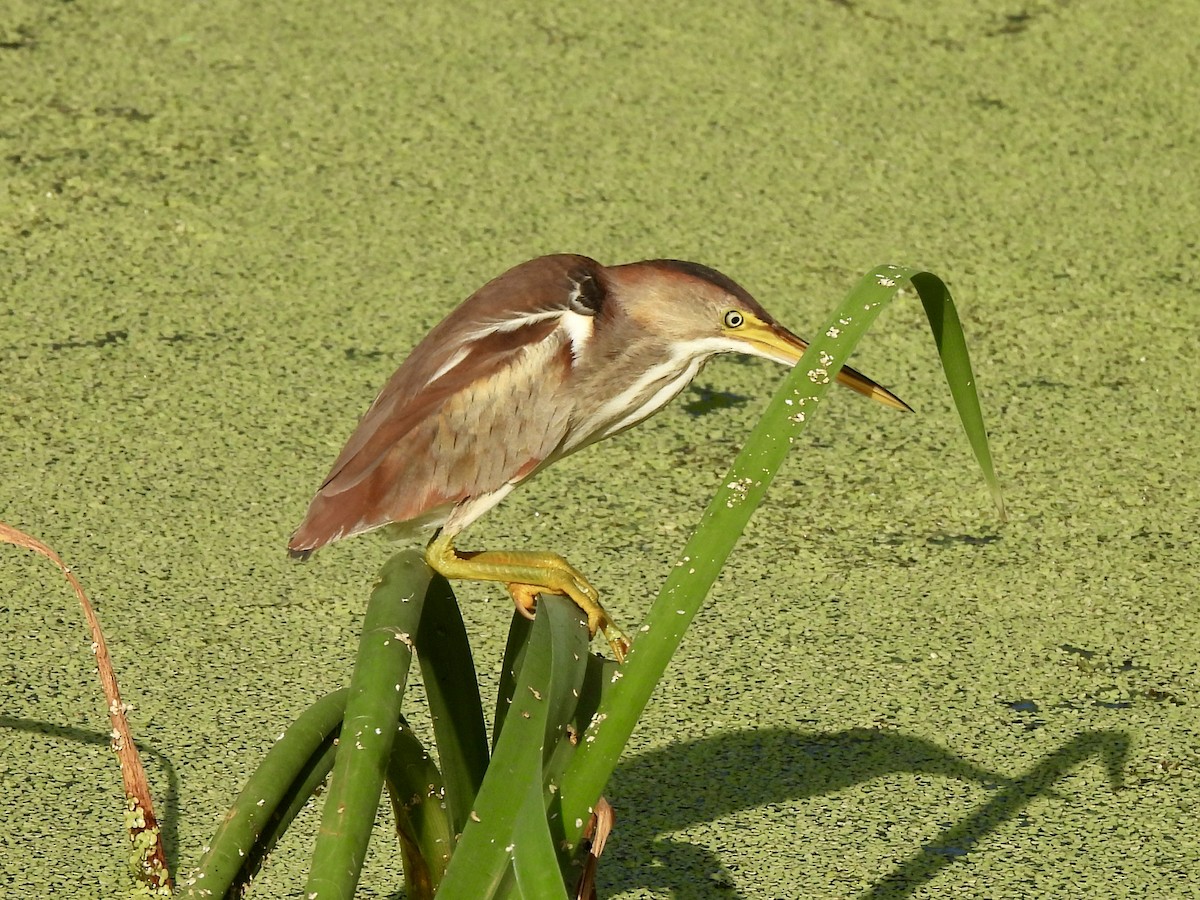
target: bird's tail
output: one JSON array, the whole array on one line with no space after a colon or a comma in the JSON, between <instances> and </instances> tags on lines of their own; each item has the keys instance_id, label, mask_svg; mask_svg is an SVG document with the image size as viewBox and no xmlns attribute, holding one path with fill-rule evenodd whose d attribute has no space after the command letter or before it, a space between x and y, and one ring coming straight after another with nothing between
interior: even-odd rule
<instances>
[{"instance_id":1,"label":"bird's tail","mask_svg":"<svg viewBox=\"0 0 1200 900\"><path fill-rule=\"evenodd\" d=\"M345 536L347 531L346 523L341 515L338 506L329 502L328 498L319 493L312 500L303 521L292 534L288 543L288 553L290 557L303 561L307 560L315 551Z\"/></svg>"}]
</instances>

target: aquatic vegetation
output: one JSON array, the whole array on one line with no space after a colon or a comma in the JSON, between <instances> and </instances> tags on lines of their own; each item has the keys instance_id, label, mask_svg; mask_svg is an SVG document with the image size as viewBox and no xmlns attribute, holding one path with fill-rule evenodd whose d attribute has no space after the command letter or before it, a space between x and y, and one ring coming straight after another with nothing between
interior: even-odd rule
<instances>
[{"instance_id":1,"label":"aquatic vegetation","mask_svg":"<svg viewBox=\"0 0 1200 900\"><path fill-rule=\"evenodd\" d=\"M534 621L514 615L489 739L471 650L454 594L417 551L399 552L383 566L367 607L350 686L319 699L285 731L247 782L182 891L188 898L241 896L293 819L325 782L321 825L304 894L307 898L352 898L383 794L391 799L408 897L586 897L608 824L601 793L666 667L789 450L812 420L838 372L862 336L900 289L910 285L922 301L960 418L1001 517L1003 508L963 334L948 290L932 273L885 265L868 273L840 305L782 384L729 470L640 627L623 665L588 653L588 629L579 608L563 597L542 597ZM432 742L415 735L401 713L414 655L418 663L433 724Z\"/></svg>"}]
</instances>

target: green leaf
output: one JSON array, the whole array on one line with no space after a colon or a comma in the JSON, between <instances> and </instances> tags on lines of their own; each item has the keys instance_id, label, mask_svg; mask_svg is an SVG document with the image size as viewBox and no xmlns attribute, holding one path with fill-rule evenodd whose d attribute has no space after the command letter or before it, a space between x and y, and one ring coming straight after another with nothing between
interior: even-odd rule
<instances>
[{"instance_id":1,"label":"green leaf","mask_svg":"<svg viewBox=\"0 0 1200 900\"><path fill-rule=\"evenodd\" d=\"M559 784L586 731L612 685L622 677L621 666L614 660L593 654L588 654L582 680L578 689L578 698L561 734L552 749L545 768L549 791L548 804L550 824L555 846L562 846L566 836L562 821L562 808ZM564 853L561 862L564 868L570 863L570 856Z\"/></svg>"},{"instance_id":2,"label":"green leaf","mask_svg":"<svg viewBox=\"0 0 1200 900\"><path fill-rule=\"evenodd\" d=\"M905 270L920 297L930 325L952 396L973 452L981 469L1001 520L1007 519L998 478L995 473L986 430L976 390L965 339L956 309L946 285L936 276L930 273ZM872 272L864 281L871 282Z\"/></svg>"},{"instance_id":3,"label":"green leaf","mask_svg":"<svg viewBox=\"0 0 1200 900\"><path fill-rule=\"evenodd\" d=\"M581 628L568 629L562 634L564 659L570 661L560 675L561 681L556 680L551 709L548 715L549 730L545 750L547 779L551 779L561 772L562 766L550 765L551 757L563 754L563 738L569 737L572 728L577 738L590 719L594 706L588 710L587 717L581 722L577 710L588 689L585 684L589 672L606 662L603 658L590 653L585 621L580 614ZM497 740L501 733L516 689L516 680L529 645L532 621L518 613L514 613L502 666L496 706L494 735ZM562 598L555 598L550 602L561 602ZM598 690L591 695L598 698Z\"/></svg>"},{"instance_id":4,"label":"green leaf","mask_svg":"<svg viewBox=\"0 0 1200 900\"><path fill-rule=\"evenodd\" d=\"M431 573L419 551L404 551L393 556L384 566L365 613L363 631L351 681L335 764L304 895L309 900L352 900L373 827L384 780L384 774L397 730L400 706L412 656L412 636L417 632Z\"/></svg>"},{"instance_id":5,"label":"green leaf","mask_svg":"<svg viewBox=\"0 0 1200 900\"><path fill-rule=\"evenodd\" d=\"M389 760L385 778L396 821L397 832L401 842L406 891L409 900L428 900L433 897L453 851L455 835L445 801L445 788L440 771L425 748L402 717Z\"/></svg>"},{"instance_id":6,"label":"green leaf","mask_svg":"<svg viewBox=\"0 0 1200 900\"><path fill-rule=\"evenodd\" d=\"M499 738L516 692L517 682L525 654L529 646L534 621L515 611L509 630L503 658L494 711L493 740L493 747Z\"/></svg>"},{"instance_id":7,"label":"green leaf","mask_svg":"<svg viewBox=\"0 0 1200 900\"><path fill-rule=\"evenodd\" d=\"M529 644L516 667L510 704L473 811L439 889L439 897L487 900L509 885L516 853L522 855L522 872L516 875L518 891L523 877L545 886L546 860L553 858L558 893L530 895L541 897L566 896L545 817L543 759L547 745L547 735L555 732L550 711L561 708L560 694L572 691L581 665L579 649L585 638L578 609L565 598L543 596L539 602L539 613L529 629ZM530 804L538 806L536 816Z\"/></svg>"},{"instance_id":8,"label":"green leaf","mask_svg":"<svg viewBox=\"0 0 1200 900\"><path fill-rule=\"evenodd\" d=\"M512 857L518 896L527 900L551 900L555 898L568 899L554 841L549 828L540 782L532 782L526 786L525 795L515 824Z\"/></svg>"},{"instance_id":9,"label":"green leaf","mask_svg":"<svg viewBox=\"0 0 1200 900\"><path fill-rule=\"evenodd\" d=\"M562 812L570 847L577 846L586 819L600 794L653 691L690 624L792 444L800 436L859 340L900 288L910 283L921 297L958 413L1002 518L1003 510L964 338L949 291L940 279L929 273L898 266L882 266L866 274L836 310L792 372L788 374L734 462L640 628L617 683L612 686L561 780Z\"/></svg>"},{"instance_id":10,"label":"green leaf","mask_svg":"<svg viewBox=\"0 0 1200 900\"><path fill-rule=\"evenodd\" d=\"M302 713L273 746L238 796L185 888L186 898L223 897L230 893L237 894L257 871L263 859L314 791L325 779L332 764L332 747L341 725L348 692L344 689L325 696Z\"/></svg>"},{"instance_id":11,"label":"green leaf","mask_svg":"<svg viewBox=\"0 0 1200 900\"><path fill-rule=\"evenodd\" d=\"M431 716L441 772L445 782L445 799L453 834L463 831L488 765L489 746L476 673L467 634L453 592L445 579L438 574L432 579L416 639L417 651Z\"/></svg>"}]
</instances>

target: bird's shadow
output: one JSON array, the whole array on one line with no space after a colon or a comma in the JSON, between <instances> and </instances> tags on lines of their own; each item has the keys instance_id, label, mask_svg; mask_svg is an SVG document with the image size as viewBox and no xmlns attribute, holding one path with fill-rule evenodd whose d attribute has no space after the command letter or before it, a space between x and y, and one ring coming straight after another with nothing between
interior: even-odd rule
<instances>
[{"instance_id":1,"label":"bird's shadow","mask_svg":"<svg viewBox=\"0 0 1200 900\"><path fill-rule=\"evenodd\" d=\"M673 898L742 896L713 851L674 836L677 831L742 810L831 793L890 773L911 772L979 783L993 793L972 812L943 830L936 838L912 845L908 856L889 872L882 872L861 897L879 900L908 897L1001 824L1017 816L1032 800L1051 791L1059 778L1089 757L1103 758L1113 790L1119 789L1129 745L1129 738L1120 731L1085 731L1042 758L1026 772L1014 777L980 768L929 741L892 732L857 729L829 733L766 729L726 734L678 744L625 759L616 769L608 791L616 806L621 858L606 866L602 857L599 870L602 893L645 891ZM789 868L790 847L779 847L779 866Z\"/></svg>"},{"instance_id":2,"label":"bird's shadow","mask_svg":"<svg viewBox=\"0 0 1200 900\"><path fill-rule=\"evenodd\" d=\"M687 414L693 417L697 417L720 410L737 407L745 404L750 398L730 392L710 388L693 383L689 388L690 393L694 398L685 403L683 408Z\"/></svg>"}]
</instances>

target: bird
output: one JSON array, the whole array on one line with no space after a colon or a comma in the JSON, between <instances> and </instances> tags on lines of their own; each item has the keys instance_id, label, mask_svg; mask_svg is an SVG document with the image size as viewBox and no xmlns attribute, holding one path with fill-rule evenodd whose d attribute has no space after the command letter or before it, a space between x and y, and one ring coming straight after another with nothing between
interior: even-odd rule
<instances>
[{"instance_id":1,"label":"bird","mask_svg":"<svg viewBox=\"0 0 1200 900\"><path fill-rule=\"evenodd\" d=\"M430 536L423 553L428 566L448 579L503 582L522 614L533 617L538 594L566 595L585 613L590 636L602 631L618 661L623 662L631 643L605 611L590 581L558 553L535 551L458 551L455 542L462 532L533 475L589 445L639 424L679 394L712 356L733 352L795 366L808 344L778 323L746 290L728 276L699 263L659 258L608 267L582 254L555 254L524 261L483 285L428 333L396 370L359 421L288 542L289 555L303 560L330 543L378 529L397 542ZM841 368L840 383L891 408L910 409L898 396L852 368Z\"/></svg>"}]
</instances>

